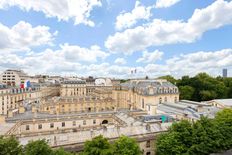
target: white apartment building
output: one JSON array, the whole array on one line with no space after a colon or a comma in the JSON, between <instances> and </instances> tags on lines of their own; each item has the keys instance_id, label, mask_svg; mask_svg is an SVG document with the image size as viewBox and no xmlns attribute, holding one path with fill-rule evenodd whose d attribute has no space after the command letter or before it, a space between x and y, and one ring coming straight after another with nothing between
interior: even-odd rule
<instances>
[{"instance_id":1,"label":"white apartment building","mask_svg":"<svg viewBox=\"0 0 232 155\"><path fill-rule=\"evenodd\" d=\"M23 83L30 78L29 77L29 76L21 70L15 70L9 69L5 71L0 75L0 83L3 83L10 86L18 86L22 83Z\"/></svg>"}]
</instances>

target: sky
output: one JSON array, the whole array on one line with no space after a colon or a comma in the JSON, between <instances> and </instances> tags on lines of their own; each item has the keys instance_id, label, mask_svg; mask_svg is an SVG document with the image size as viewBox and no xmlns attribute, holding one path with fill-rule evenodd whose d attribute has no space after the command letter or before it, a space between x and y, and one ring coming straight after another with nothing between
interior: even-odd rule
<instances>
[{"instance_id":1,"label":"sky","mask_svg":"<svg viewBox=\"0 0 232 155\"><path fill-rule=\"evenodd\" d=\"M217 76L222 74L222 69L227 67L229 76L232 76L232 1L228 0L119 0L9 0L0 0L0 73L7 69L21 69L30 75L43 74L70 76L86 76L123 78L142 77L148 76L154 78L166 75L171 75L177 78L186 75L193 76L201 72L205 72L213 76Z\"/></svg>"}]
</instances>

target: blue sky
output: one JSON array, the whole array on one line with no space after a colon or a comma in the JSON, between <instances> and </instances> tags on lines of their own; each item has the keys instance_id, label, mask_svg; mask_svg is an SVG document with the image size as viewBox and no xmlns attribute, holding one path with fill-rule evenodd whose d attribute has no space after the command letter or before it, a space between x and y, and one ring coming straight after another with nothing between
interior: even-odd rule
<instances>
[{"instance_id":1,"label":"blue sky","mask_svg":"<svg viewBox=\"0 0 232 155\"><path fill-rule=\"evenodd\" d=\"M18 69L22 69L30 74L43 74L89 76L126 77L143 77L147 75L151 77L156 77L169 74L178 77L185 75L194 75L200 72L206 72L214 76L221 75L222 68L228 68L230 76L232 71L232 2L224 0L209 0L205 1L187 0L94 0L51 0L36 2L32 0L0 0L0 71L10 68ZM136 74L131 75L131 70L137 70Z\"/></svg>"}]
</instances>

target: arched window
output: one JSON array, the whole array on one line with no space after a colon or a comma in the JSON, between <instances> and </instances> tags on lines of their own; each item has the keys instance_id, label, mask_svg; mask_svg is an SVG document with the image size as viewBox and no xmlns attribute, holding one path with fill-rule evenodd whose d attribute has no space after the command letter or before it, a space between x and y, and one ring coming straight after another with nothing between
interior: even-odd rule
<instances>
[{"instance_id":1,"label":"arched window","mask_svg":"<svg viewBox=\"0 0 232 155\"><path fill-rule=\"evenodd\" d=\"M108 120L104 120L103 119L102 124L108 124Z\"/></svg>"},{"instance_id":2,"label":"arched window","mask_svg":"<svg viewBox=\"0 0 232 155\"><path fill-rule=\"evenodd\" d=\"M146 152L146 155L151 155L151 152Z\"/></svg>"}]
</instances>

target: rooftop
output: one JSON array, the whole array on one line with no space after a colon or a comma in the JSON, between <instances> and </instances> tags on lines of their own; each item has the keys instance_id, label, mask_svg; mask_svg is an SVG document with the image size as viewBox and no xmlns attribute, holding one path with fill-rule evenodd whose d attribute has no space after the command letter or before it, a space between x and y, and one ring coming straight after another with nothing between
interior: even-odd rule
<instances>
[{"instance_id":1,"label":"rooftop","mask_svg":"<svg viewBox=\"0 0 232 155\"><path fill-rule=\"evenodd\" d=\"M63 84L86 84L86 81L82 80L67 80L63 82L61 83Z\"/></svg>"},{"instance_id":2,"label":"rooftop","mask_svg":"<svg viewBox=\"0 0 232 155\"><path fill-rule=\"evenodd\" d=\"M219 102L217 103L221 104L225 106L232 107L232 99L215 99L212 101Z\"/></svg>"}]
</instances>

